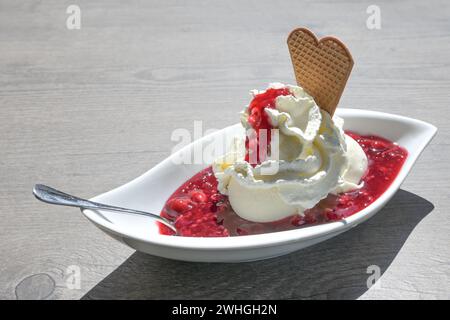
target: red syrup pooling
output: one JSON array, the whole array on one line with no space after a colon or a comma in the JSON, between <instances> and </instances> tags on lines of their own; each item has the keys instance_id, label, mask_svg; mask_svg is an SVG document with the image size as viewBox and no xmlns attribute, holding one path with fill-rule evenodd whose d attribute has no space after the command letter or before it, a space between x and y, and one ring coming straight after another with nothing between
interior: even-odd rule
<instances>
[{"instance_id":1,"label":"red syrup pooling","mask_svg":"<svg viewBox=\"0 0 450 320\"><path fill-rule=\"evenodd\" d=\"M254 166L263 162L266 155L270 155L270 144L271 140L270 131L272 127L269 122L269 118L264 111L265 108L275 109L275 101L278 96L286 96L291 94L288 88L281 88L277 89L273 88L269 88L264 92L256 95L250 103L248 109L248 123L255 131L255 136L246 136L245 146L246 150L245 161L250 162L250 164ZM261 130L265 130L266 134L264 137L265 143L259 143ZM256 159L250 159L249 150L251 150L256 153Z\"/></svg>"},{"instance_id":2,"label":"red syrup pooling","mask_svg":"<svg viewBox=\"0 0 450 320\"><path fill-rule=\"evenodd\" d=\"M181 236L212 237L221 237L257 234L289 230L301 227L343 219L354 214L368 206L384 193L397 176L407 157L407 150L383 138L375 136L361 136L353 132L345 132L357 141L364 151L368 158L368 169L362 180L364 184L360 189L337 195L330 195L321 201L314 207L306 211L303 217L298 215L292 216L276 222L264 223L250 222L239 217L231 208L228 198L217 191L217 182L210 166L194 176L173 193L162 210L161 215L175 222L175 225ZM171 230L160 224L160 233L168 235L174 234Z\"/></svg>"}]
</instances>

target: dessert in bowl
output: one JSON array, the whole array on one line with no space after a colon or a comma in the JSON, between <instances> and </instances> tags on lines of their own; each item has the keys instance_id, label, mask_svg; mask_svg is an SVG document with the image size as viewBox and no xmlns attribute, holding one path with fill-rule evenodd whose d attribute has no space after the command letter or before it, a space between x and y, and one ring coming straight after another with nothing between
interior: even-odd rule
<instances>
[{"instance_id":1,"label":"dessert in bowl","mask_svg":"<svg viewBox=\"0 0 450 320\"><path fill-rule=\"evenodd\" d=\"M135 249L153 255L179 260L209 262L241 262L268 258L285 254L304 248L333 237L348 230L369 218L382 208L397 191L421 153L436 133L436 128L432 125L422 121L391 114L364 110L339 108L335 114L344 120L347 133L357 132L358 136L353 136L356 141L359 136L382 137L384 142L395 143L407 152L407 156L396 175L387 188L378 197L355 213L334 219L332 215L326 215L327 221L313 222L308 221L302 226L290 225L290 221L284 224L284 231L272 232L250 229L249 235L218 237L197 237L177 236L161 234L160 229L153 219L104 211L83 210L83 214L98 227L109 235ZM206 136L181 149L141 176L118 188L93 198L94 201L154 212L162 212L168 199L174 196L182 185L203 170L209 168L212 164L176 164L176 159L180 158L180 154L193 152L194 148L201 148L213 144L220 144L227 137L245 136L245 131L241 124L236 124Z\"/></svg>"},{"instance_id":2,"label":"dessert in bowl","mask_svg":"<svg viewBox=\"0 0 450 320\"><path fill-rule=\"evenodd\" d=\"M215 262L239 262L270 258L298 250L333 237L363 222L382 208L398 189L420 154L436 133L436 127L422 121L384 113L353 109L336 109L353 65L353 60L347 48L337 38L327 37L319 40L306 28L298 28L289 35L288 43L298 86L275 84L262 91L253 91L253 99L241 114L241 123L228 127L197 140L175 153L141 176L119 188L93 198L92 201L157 213L173 222L178 232L175 236L171 230L148 217L124 215L112 212L82 210L85 216L109 235L140 251L163 257L188 261ZM194 153L198 150L207 151L206 157L214 160L200 164L178 162L183 155ZM226 153L214 158L214 146L228 140L233 142Z\"/></svg>"}]
</instances>

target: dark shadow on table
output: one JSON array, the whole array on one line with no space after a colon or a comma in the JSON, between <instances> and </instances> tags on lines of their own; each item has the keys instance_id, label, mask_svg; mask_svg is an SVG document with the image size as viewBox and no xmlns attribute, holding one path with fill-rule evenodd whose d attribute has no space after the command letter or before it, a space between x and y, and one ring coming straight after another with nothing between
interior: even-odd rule
<instances>
[{"instance_id":1,"label":"dark shadow on table","mask_svg":"<svg viewBox=\"0 0 450 320\"><path fill-rule=\"evenodd\" d=\"M366 222L345 233L327 241L285 256L262 261L234 264L190 263L155 257L137 252L86 294L82 299L355 299L367 291L367 279L371 274L366 273L368 266L378 265L382 274L389 266L414 228L434 207L432 203L410 192L400 190L383 210Z\"/></svg>"}]
</instances>

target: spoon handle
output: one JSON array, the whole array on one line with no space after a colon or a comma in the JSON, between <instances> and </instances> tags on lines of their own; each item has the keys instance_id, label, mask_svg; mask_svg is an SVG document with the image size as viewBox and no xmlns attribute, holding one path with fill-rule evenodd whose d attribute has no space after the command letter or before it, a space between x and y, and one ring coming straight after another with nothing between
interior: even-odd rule
<instances>
[{"instance_id":1,"label":"spoon handle","mask_svg":"<svg viewBox=\"0 0 450 320\"><path fill-rule=\"evenodd\" d=\"M152 213L136 210L103 204L91 201L67 194L50 187L40 184L36 184L33 189L33 193L38 200L51 204L66 206L76 207L84 209L103 210L125 213L130 214L134 214L146 216L151 217L169 227L173 231L177 232L172 222L158 215Z\"/></svg>"}]
</instances>

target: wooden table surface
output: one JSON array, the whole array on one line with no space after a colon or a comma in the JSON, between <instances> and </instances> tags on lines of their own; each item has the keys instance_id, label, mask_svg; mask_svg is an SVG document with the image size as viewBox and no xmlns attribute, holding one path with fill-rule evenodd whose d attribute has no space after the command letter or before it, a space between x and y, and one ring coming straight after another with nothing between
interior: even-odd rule
<instances>
[{"instance_id":1,"label":"wooden table surface","mask_svg":"<svg viewBox=\"0 0 450 320\"><path fill-rule=\"evenodd\" d=\"M73 0L81 9L81 30L69 30L66 26L68 1L12 1L0 0L0 299L196 298L299 298L392 299L399 298L450 299L450 164L450 1L377 1L381 15L381 29L368 30L366 9L373 1L254 1L109 1ZM248 91L253 88L263 88L270 82L294 83L294 78L285 41L290 30L304 24L320 35L335 34L348 44L356 64L339 106L383 111L424 120L438 126L438 134L417 163L400 190L386 208L366 223L329 241L280 258L244 264L202 264L173 261L138 253L111 239L91 224L75 209L50 206L37 202L31 194L33 184L42 182L84 197L90 197L119 186L144 172L169 155L175 143L171 141L171 132L178 127L193 130L193 120L203 120L203 128L220 128L238 122L238 113L249 100ZM380 266L381 279L369 289L367 268L372 265Z\"/></svg>"}]
</instances>

